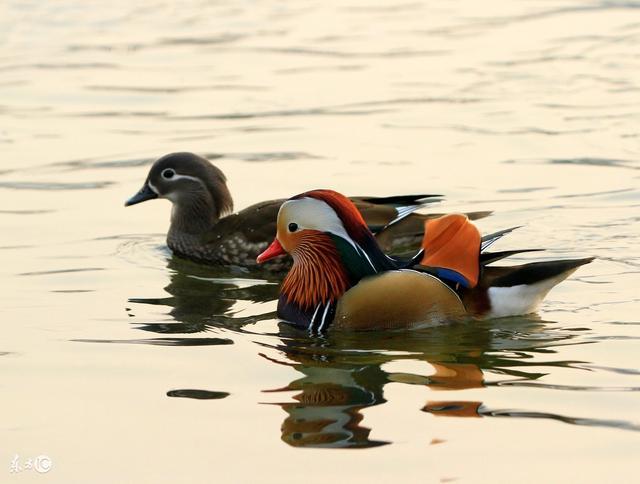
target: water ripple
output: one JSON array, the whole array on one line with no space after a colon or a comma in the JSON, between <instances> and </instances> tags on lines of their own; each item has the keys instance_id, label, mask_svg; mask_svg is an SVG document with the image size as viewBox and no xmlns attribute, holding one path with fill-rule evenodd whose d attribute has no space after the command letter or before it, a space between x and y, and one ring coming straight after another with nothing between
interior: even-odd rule
<instances>
[{"instance_id":1,"label":"water ripple","mask_svg":"<svg viewBox=\"0 0 640 484\"><path fill-rule=\"evenodd\" d=\"M114 182L108 181L82 182L13 182L7 181L5 182L0 182L0 188L3 188L17 190L31 190L54 191L82 190L99 189L108 187L114 184Z\"/></svg>"},{"instance_id":2,"label":"water ripple","mask_svg":"<svg viewBox=\"0 0 640 484\"><path fill-rule=\"evenodd\" d=\"M63 269L55 270L39 271L20 273L16 275L23 276L31 276L50 275L70 273L102 271L106 270L105 268L97 267L91 268L81 268Z\"/></svg>"},{"instance_id":3,"label":"water ripple","mask_svg":"<svg viewBox=\"0 0 640 484\"><path fill-rule=\"evenodd\" d=\"M94 343L136 344L159 346L205 346L228 345L234 344L233 340L225 338L151 338L149 339L134 339L124 340L102 339L76 339L70 340L75 342Z\"/></svg>"}]
</instances>

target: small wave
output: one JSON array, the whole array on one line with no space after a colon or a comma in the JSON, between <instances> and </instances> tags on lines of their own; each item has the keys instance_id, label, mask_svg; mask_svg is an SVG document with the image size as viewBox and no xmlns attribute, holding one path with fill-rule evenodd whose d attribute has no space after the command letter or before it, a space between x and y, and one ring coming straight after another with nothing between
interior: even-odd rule
<instances>
[{"instance_id":1,"label":"small wave","mask_svg":"<svg viewBox=\"0 0 640 484\"><path fill-rule=\"evenodd\" d=\"M66 115L68 117L100 118L110 118L133 117L149 118L154 117L163 118L168 116L167 111L137 111L118 110L114 111L91 111L71 113Z\"/></svg>"},{"instance_id":2,"label":"small wave","mask_svg":"<svg viewBox=\"0 0 640 484\"><path fill-rule=\"evenodd\" d=\"M109 339L73 339L72 342L95 343L105 343L128 344L137 344L157 346L204 346L227 345L231 345L235 343L230 339L224 338L152 338L148 339L115 340Z\"/></svg>"},{"instance_id":3,"label":"small wave","mask_svg":"<svg viewBox=\"0 0 640 484\"><path fill-rule=\"evenodd\" d=\"M193 86L125 86L103 85L89 85L84 88L88 90L111 92L124 92L138 94L175 94L189 92L212 91L261 91L269 89L265 86L234 84L211 84L213 85Z\"/></svg>"},{"instance_id":4,"label":"small wave","mask_svg":"<svg viewBox=\"0 0 640 484\"><path fill-rule=\"evenodd\" d=\"M147 157L119 158L103 157L97 158L83 158L74 160L60 161L51 163L45 166L51 167L66 168L71 170L113 168L123 168L143 166L150 164L156 159L155 158Z\"/></svg>"},{"instance_id":5,"label":"small wave","mask_svg":"<svg viewBox=\"0 0 640 484\"><path fill-rule=\"evenodd\" d=\"M107 237L110 239L122 240L116 248L114 255L136 266L160 270L164 270L167 263L167 260L171 258L171 252L164 242L164 235L158 234L127 234L129 235L113 236ZM104 240L107 238L101 238L100 240Z\"/></svg>"},{"instance_id":6,"label":"small wave","mask_svg":"<svg viewBox=\"0 0 640 484\"><path fill-rule=\"evenodd\" d=\"M8 182L0 182L0 188L19 190L32 190L55 191L78 190L100 189L108 187L114 184L114 182L108 181L82 182L30 182Z\"/></svg>"},{"instance_id":7,"label":"small wave","mask_svg":"<svg viewBox=\"0 0 640 484\"><path fill-rule=\"evenodd\" d=\"M20 273L16 275L23 276L31 276L50 275L70 273L85 272L102 271L107 269L104 268L97 267L93 268L82 268L64 269L44 271L39 271Z\"/></svg>"},{"instance_id":8,"label":"small wave","mask_svg":"<svg viewBox=\"0 0 640 484\"><path fill-rule=\"evenodd\" d=\"M614 428L623 430L640 431L640 426L629 421L608 419L584 418L571 417L553 413L530 411L506 410L480 410L479 414L483 416L498 417L526 418L539 419L547 419L559 421L565 423L582 426Z\"/></svg>"},{"instance_id":9,"label":"small wave","mask_svg":"<svg viewBox=\"0 0 640 484\"><path fill-rule=\"evenodd\" d=\"M503 163L508 164L541 164L564 165L590 166L597 167L626 168L624 169L639 170L640 166L633 166L638 164L638 161L623 159L588 157L579 157L577 158L561 158L539 159L534 158L524 159L514 159L504 160ZM563 132L563 134L567 134L569 132Z\"/></svg>"},{"instance_id":10,"label":"small wave","mask_svg":"<svg viewBox=\"0 0 640 484\"><path fill-rule=\"evenodd\" d=\"M197 37L175 37L160 39L157 43L157 45L170 46L193 45L215 45L233 43L246 37L246 35L238 34L226 33L220 35L205 37L207 36Z\"/></svg>"},{"instance_id":11,"label":"small wave","mask_svg":"<svg viewBox=\"0 0 640 484\"><path fill-rule=\"evenodd\" d=\"M0 66L0 71L7 71L28 70L32 69L39 70L62 70L85 69L89 70L96 69L113 69L119 67L115 64L110 63L88 62L79 62L75 63L67 62L61 62L57 63L37 63L17 64L2 66Z\"/></svg>"},{"instance_id":12,"label":"small wave","mask_svg":"<svg viewBox=\"0 0 640 484\"><path fill-rule=\"evenodd\" d=\"M44 209L34 209L32 210L0 210L0 214L26 215L33 215L51 213L56 212L56 210Z\"/></svg>"},{"instance_id":13,"label":"small wave","mask_svg":"<svg viewBox=\"0 0 640 484\"><path fill-rule=\"evenodd\" d=\"M547 383L531 382L505 381L507 382L499 382L495 384L498 386L510 386L533 387L556 390L571 391L609 392L636 392L640 391L640 387L615 386L607 387L599 386L577 385L545 384Z\"/></svg>"},{"instance_id":14,"label":"small wave","mask_svg":"<svg viewBox=\"0 0 640 484\"><path fill-rule=\"evenodd\" d=\"M69 294L82 293L86 293L95 292L95 290L85 289L70 289L66 290L53 290L49 292L56 293Z\"/></svg>"},{"instance_id":15,"label":"small wave","mask_svg":"<svg viewBox=\"0 0 640 484\"><path fill-rule=\"evenodd\" d=\"M315 56L339 58L400 58L423 57L430 57L444 55L449 51L441 50L422 50L402 49L386 51L372 52L354 52L331 50L316 49L295 47L256 47L251 49L260 52L267 52L311 56Z\"/></svg>"},{"instance_id":16,"label":"small wave","mask_svg":"<svg viewBox=\"0 0 640 484\"><path fill-rule=\"evenodd\" d=\"M637 161L618 159L583 157L583 158L550 159L547 163L554 164L561 164L576 165L591 166L614 167L631 169L636 170L640 169L638 166L632 166L632 164L637 164Z\"/></svg>"},{"instance_id":17,"label":"small wave","mask_svg":"<svg viewBox=\"0 0 640 484\"><path fill-rule=\"evenodd\" d=\"M283 161L318 159L322 159L323 157L305 152L258 152L254 153L228 153L220 157L226 158L237 159L244 161L251 162Z\"/></svg>"}]
</instances>

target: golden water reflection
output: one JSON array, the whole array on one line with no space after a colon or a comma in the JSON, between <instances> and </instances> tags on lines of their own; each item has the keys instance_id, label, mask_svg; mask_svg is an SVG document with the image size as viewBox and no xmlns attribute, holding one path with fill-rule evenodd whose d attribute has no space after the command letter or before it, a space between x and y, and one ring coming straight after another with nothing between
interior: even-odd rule
<instances>
[{"instance_id":1,"label":"golden water reflection","mask_svg":"<svg viewBox=\"0 0 640 484\"><path fill-rule=\"evenodd\" d=\"M271 335L271 340L257 342L259 354L267 361L292 368L299 373L297 378L280 387L262 389L267 395L296 393L272 405L279 405L286 414L281 427L281 440L294 447L340 448L361 448L388 445L390 441L370 438L371 430L364 422L363 410L386 403L384 391L386 385L392 383L424 387L429 392L419 410L437 417L475 418L486 417L512 417L553 419L570 424L639 429L627 422L576 418L528 409L518 410L488 408L482 401L461 399L457 391L500 385L523 385L534 382L552 371L552 367L583 371L585 362L548 359L557 353L554 347L581 343L574 340L581 330L567 331L554 327L554 322L544 321L536 316L438 326L425 331L358 333L334 333L321 337L312 337L283 323L279 324L277 333ZM252 333L254 324L275 318L272 311L247 317L236 315L237 300L261 303L276 300L279 286L274 281L245 279L246 274L229 269L204 267L172 256L167 263L171 281L164 289L170 296L159 298L130 298L129 302L168 307L169 320L142 324L138 329L161 334L193 334L217 330L227 330ZM214 400L227 397L227 392L207 389L171 389L167 396ZM425 363L432 369L428 374L388 371L388 365L407 361ZM197 344L198 337L176 338L177 344Z\"/></svg>"},{"instance_id":2,"label":"golden water reflection","mask_svg":"<svg viewBox=\"0 0 640 484\"><path fill-rule=\"evenodd\" d=\"M307 338L293 335L270 348L279 352L278 358L262 355L273 362L291 367L303 375L282 388L264 390L268 392L297 392L290 401L278 403L287 414L281 428L283 441L293 446L310 447L371 447L391 443L368 438L371 430L362 424L362 409L386 403L384 388L389 382L421 386L431 391L421 410L437 416L460 417L479 417L485 415L481 402L460 400L453 395L435 393L439 391L451 391L482 388L487 385L485 373L489 371L506 375L516 380L534 380L544 375L538 371L529 370L526 353L571 339L571 335L544 334L547 323L533 319L524 319L517 323L519 330L535 333L535 343L523 344L521 340L511 347L505 346L507 339L495 338L491 325L481 324L475 325L463 324L439 327L428 332L396 332L384 334L336 334L320 339ZM385 371L385 365L404 360L426 362L434 371L427 375L423 374ZM558 361L544 364L551 366L570 366L571 362ZM501 352L517 351L520 356L504 357Z\"/></svg>"}]
</instances>

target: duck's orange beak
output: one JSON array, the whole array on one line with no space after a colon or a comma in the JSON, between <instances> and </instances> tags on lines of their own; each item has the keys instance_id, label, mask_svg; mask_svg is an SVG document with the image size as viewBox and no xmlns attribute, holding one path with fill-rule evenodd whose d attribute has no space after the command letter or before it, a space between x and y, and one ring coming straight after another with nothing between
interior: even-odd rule
<instances>
[{"instance_id":1,"label":"duck's orange beak","mask_svg":"<svg viewBox=\"0 0 640 484\"><path fill-rule=\"evenodd\" d=\"M286 252L276 237L269 247L260 254L258 256L256 260L257 263L260 264L264 262L272 259L281 255L284 255Z\"/></svg>"}]
</instances>

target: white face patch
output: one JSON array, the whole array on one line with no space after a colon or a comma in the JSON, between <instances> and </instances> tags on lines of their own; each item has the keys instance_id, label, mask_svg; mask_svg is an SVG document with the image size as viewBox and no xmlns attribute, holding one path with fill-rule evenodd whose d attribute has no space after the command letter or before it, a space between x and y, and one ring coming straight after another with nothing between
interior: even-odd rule
<instances>
[{"instance_id":1,"label":"white face patch","mask_svg":"<svg viewBox=\"0 0 640 484\"><path fill-rule=\"evenodd\" d=\"M326 202L311 198L302 198L284 202L279 210L278 219L278 226L287 231L289 224L293 223L297 224L299 230L313 230L332 233L348 241L355 247L355 244L348 234L342 222L336 213Z\"/></svg>"},{"instance_id":2,"label":"white face patch","mask_svg":"<svg viewBox=\"0 0 640 484\"><path fill-rule=\"evenodd\" d=\"M149 181L147 181L147 183L149 187L156 195L160 196L160 194L157 188Z\"/></svg>"}]
</instances>

